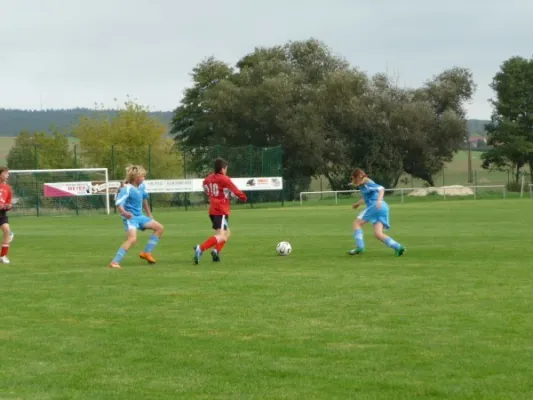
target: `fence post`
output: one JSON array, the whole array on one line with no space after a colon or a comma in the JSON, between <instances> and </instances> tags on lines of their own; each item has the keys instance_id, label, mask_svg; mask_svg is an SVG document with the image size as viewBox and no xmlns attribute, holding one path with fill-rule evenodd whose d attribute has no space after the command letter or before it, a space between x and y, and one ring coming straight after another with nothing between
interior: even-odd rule
<instances>
[{"instance_id":1,"label":"fence post","mask_svg":"<svg viewBox=\"0 0 533 400\"><path fill-rule=\"evenodd\" d=\"M77 168L78 163L77 162L77 146L75 143L73 151L74 153L74 168ZM76 215L79 215L79 200L77 196L75 198L75 207ZM77 181L79 177L79 173L77 171L74 178L76 182Z\"/></svg>"},{"instance_id":2,"label":"fence post","mask_svg":"<svg viewBox=\"0 0 533 400\"><path fill-rule=\"evenodd\" d=\"M36 190L36 214L38 218L40 215L40 199L38 190ZM37 171L38 168L38 146L36 145L34 145L34 166Z\"/></svg>"},{"instance_id":3,"label":"fence post","mask_svg":"<svg viewBox=\"0 0 533 400\"><path fill-rule=\"evenodd\" d=\"M36 145L34 145L34 169L38 169L38 146Z\"/></svg>"},{"instance_id":4,"label":"fence post","mask_svg":"<svg viewBox=\"0 0 533 400\"><path fill-rule=\"evenodd\" d=\"M187 168L186 159L187 153L184 149L184 151L182 151L183 161L183 171L184 179L187 179ZM184 197L185 211L189 210L188 209L188 205L189 193L184 193L183 199Z\"/></svg>"},{"instance_id":5,"label":"fence post","mask_svg":"<svg viewBox=\"0 0 533 400\"><path fill-rule=\"evenodd\" d=\"M151 179L152 177L152 173L151 175L152 169L152 146L150 143L148 146L148 179ZM152 194L149 194L149 202L150 210L153 211Z\"/></svg>"},{"instance_id":6,"label":"fence post","mask_svg":"<svg viewBox=\"0 0 533 400\"><path fill-rule=\"evenodd\" d=\"M115 146L113 143L111 150L111 159L112 175L113 179L116 179L116 166L115 164L116 162L115 157L116 159L115 152Z\"/></svg>"},{"instance_id":7,"label":"fence post","mask_svg":"<svg viewBox=\"0 0 533 400\"><path fill-rule=\"evenodd\" d=\"M249 170L248 175L250 178L253 177L253 145L250 144L248 147L249 165ZM249 200L251 208L253 208L253 191L250 192Z\"/></svg>"}]
</instances>

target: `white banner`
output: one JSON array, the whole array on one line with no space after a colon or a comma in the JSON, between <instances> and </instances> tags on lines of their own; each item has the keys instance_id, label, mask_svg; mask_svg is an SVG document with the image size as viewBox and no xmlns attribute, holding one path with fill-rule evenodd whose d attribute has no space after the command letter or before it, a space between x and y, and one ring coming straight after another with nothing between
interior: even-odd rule
<instances>
[{"instance_id":1,"label":"white banner","mask_svg":"<svg viewBox=\"0 0 533 400\"><path fill-rule=\"evenodd\" d=\"M80 196L101 195L106 193L106 183L101 181L94 181L90 182L66 182L44 183L44 197L65 197ZM172 179L170 180L145 180L146 189L148 193L182 193L203 192L203 179ZM232 180L239 189L243 191L278 190L283 190L283 179L280 177L255 177L253 178L232 178ZM121 183L120 181L109 181L109 194L115 194Z\"/></svg>"}]
</instances>

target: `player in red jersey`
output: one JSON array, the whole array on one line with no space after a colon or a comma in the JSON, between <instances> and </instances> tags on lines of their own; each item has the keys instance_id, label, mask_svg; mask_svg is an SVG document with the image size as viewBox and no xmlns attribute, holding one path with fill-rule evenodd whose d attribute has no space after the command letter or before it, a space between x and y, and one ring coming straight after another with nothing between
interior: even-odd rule
<instances>
[{"instance_id":1,"label":"player in red jersey","mask_svg":"<svg viewBox=\"0 0 533 400\"><path fill-rule=\"evenodd\" d=\"M0 228L3 233L3 238L0 256L0 263L9 264L10 262L7 256L9 248L9 245L13 238L13 234L10 229L7 213L12 207L12 192L11 187L7 183L9 172L8 168L4 167L0 167Z\"/></svg>"},{"instance_id":2,"label":"player in red jersey","mask_svg":"<svg viewBox=\"0 0 533 400\"><path fill-rule=\"evenodd\" d=\"M215 234L209 238L203 243L194 247L194 263L198 265L201 255L208 249L215 247L211 252L212 260L216 262L220 261L220 253L230 236L230 231L228 222L230 211L230 198L231 193L243 201L247 200L246 195L236 187L232 181L227 175L228 162L220 158L216 158L214 165L214 172L206 177L203 182L204 191L209 197L210 203L209 214Z\"/></svg>"}]
</instances>

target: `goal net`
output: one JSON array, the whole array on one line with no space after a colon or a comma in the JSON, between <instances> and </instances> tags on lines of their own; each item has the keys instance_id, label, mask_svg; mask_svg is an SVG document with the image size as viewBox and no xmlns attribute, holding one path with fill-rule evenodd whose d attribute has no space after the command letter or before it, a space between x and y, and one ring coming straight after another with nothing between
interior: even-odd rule
<instances>
[{"instance_id":1,"label":"goal net","mask_svg":"<svg viewBox=\"0 0 533 400\"><path fill-rule=\"evenodd\" d=\"M12 186L13 196L13 208L11 213L15 215L75 215L89 213L101 213L110 214L110 196L114 195L116 188L110 186L107 168L83 168L81 169L53 169L31 170L10 170L8 182Z\"/></svg>"}]
</instances>

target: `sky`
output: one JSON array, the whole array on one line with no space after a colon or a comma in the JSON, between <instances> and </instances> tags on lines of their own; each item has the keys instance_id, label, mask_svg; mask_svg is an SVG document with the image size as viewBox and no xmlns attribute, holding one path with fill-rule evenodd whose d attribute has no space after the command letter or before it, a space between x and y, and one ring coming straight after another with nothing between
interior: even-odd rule
<instances>
[{"instance_id":1,"label":"sky","mask_svg":"<svg viewBox=\"0 0 533 400\"><path fill-rule=\"evenodd\" d=\"M503 61L513 56L532 57L533 23L533 0L449 0L445 2L433 0L203 0L194 1L172 0L0 0L0 108L41 109L105 106L113 107L130 97L154 111L174 109L180 102L184 89L191 84L191 71L196 64L210 56L234 65L239 59L259 46L281 45L291 40L320 39L335 53L369 74L387 72L403 86L415 87L446 69L455 66L470 68L477 86L475 97L466 106L469 118L489 119L491 111L488 99L494 96L489 84Z\"/></svg>"}]
</instances>

